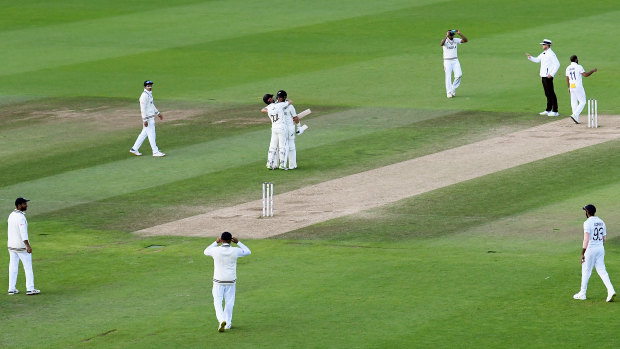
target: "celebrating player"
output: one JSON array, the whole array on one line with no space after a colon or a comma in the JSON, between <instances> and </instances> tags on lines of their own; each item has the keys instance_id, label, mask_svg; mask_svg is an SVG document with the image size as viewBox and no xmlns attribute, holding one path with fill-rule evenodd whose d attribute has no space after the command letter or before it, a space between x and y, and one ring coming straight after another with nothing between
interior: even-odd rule
<instances>
[{"instance_id":1,"label":"celebrating player","mask_svg":"<svg viewBox=\"0 0 620 349\"><path fill-rule=\"evenodd\" d=\"M261 112L266 113L269 117L272 123L272 131L270 144L268 153L267 168L272 170L278 168L285 169L288 146L288 128L285 122L285 116L282 108L289 103L288 102L280 103L274 103L273 94L265 94L263 97L263 102L268 105L262 109ZM276 164L276 158L280 159Z\"/></svg>"},{"instance_id":2,"label":"celebrating player","mask_svg":"<svg viewBox=\"0 0 620 349\"><path fill-rule=\"evenodd\" d=\"M443 47L443 53L445 77L445 82L447 98L451 98L455 96L455 89L459 87L461 81L462 73L461 67L457 55L457 45L468 42L468 39L457 29L447 32L440 45ZM458 34L461 38L454 38L454 34ZM454 71L454 82L452 82L452 74Z\"/></svg>"},{"instance_id":3,"label":"celebrating player","mask_svg":"<svg viewBox=\"0 0 620 349\"><path fill-rule=\"evenodd\" d=\"M604 258L605 253L604 248L604 243L606 240L606 228L605 224L599 217L595 216L596 210L594 205L589 204L582 208L585 212L587 220L583 223L584 234L581 257L582 271L581 290L572 298L580 300L585 300L588 283L593 267L596 267L597 272L601 278L608 291L607 302L612 302L616 295L605 267Z\"/></svg>"},{"instance_id":4,"label":"celebrating player","mask_svg":"<svg viewBox=\"0 0 620 349\"><path fill-rule=\"evenodd\" d=\"M571 100L572 113L571 118L576 124L579 124L579 116L586 104L586 96L583 84L582 77L588 77L598 70L595 68L589 72L585 72L584 68L578 64L578 58L575 54L570 57L571 64L566 68L566 79Z\"/></svg>"},{"instance_id":5,"label":"celebrating player","mask_svg":"<svg viewBox=\"0 0 620 349\"><path fill-rule=\"evenodd\" d=\"M299 122L296 111L293 105L290 102L282 106L282 110L284 115L284 119L287 130L287 138L288 148L286 154L286 159L284 165L285 169L288 161L288 169L292 170L297 168L296 153L295 140L296 130L296 126ZM287 99L287 94L285 90L281 90L277 92L276 97L279 103L285 103Z\"/></svg>"}]
</instances>

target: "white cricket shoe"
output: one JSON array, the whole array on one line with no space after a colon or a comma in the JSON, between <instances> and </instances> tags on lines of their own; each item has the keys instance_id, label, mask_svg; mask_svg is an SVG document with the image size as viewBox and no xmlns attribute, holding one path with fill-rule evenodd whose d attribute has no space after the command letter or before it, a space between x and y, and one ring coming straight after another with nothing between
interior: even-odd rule
<instances>
[{"instance_id":1,"label":"white cricket shoe","mask_svg":"<svg viewBox=\"0 0 620 349\"><path fill-rule=\"evenodd\" d=\"M156 157L164 157L166 154L162 152L156 152L158 153L154 153L153 156Z\"/></svg>"},{"instance_id":2,"label":"white cricket shoe","mask_svg":"<svg viewBox=\"0 0 620 349\"><path fill-rule=\"evenodd\" d=\"M540 112L539 115L549 115L550 112L546 111L542 111L544 112Z\"/></svg>"},{"instance_id":3,"label":"white cricket shoe","mask_svg":"<svg viewBox=\"0 0 620 349\"><path fill-rule=\"evenodd\" d=\"M132 148L131 148L129 152L137 156L141 156L143 154L138 151Z\"/></svg>"},{"instance_id":4,"label":"white cricket shoe","mask_svg":"<svg viewBox=\"0 0 620 349\"><path fill-rule=\"evenodd\" d=\"M572 114L570 117L574 122L575 124L579 124L578 119L576 119Z\"/></svg>"},{"instance_id":5,"label":"white cricket shoe","mask_svg":"<svg viewBox=\"0 0 620 349\"><path fill-rule=\"evenodd\" d=\"M586 300L586 294L581 292L578 293L573 296L574 299L579 300Z\"/></svg>"},{"instance_id":6,"label":"white cricket shoe","mask_svg":"<svg viewBox=\"0 0 620 349\"><path fill-rule=\"evenodd\" d=\"M20 293L18 292L20 291L16 289L12 291L8 291L8 295L12 295Z\"/></svg>"},{"instance_id":7,"label":"white cricket shoe","mask_svg":"<svg viewBox=\"0 0 620 349\"><path fill-rule=\"evenodd\" d=\"M608 296L606 300L606 302L613 302L615 298L616 294L617 293L611 293L613 294L608 294Z\"/></svg>"},{"instance_id":8,"label":"white cricket shoe","mask_svg":"<svg viewBox=\"0 0 620 349\"><path fill-rule=\"evenodd\" d=\"M227 323L227 325L225 327L226 330L231 329L232 326L231 323Z\"/></svg>"},{"instance_id":9,"label":"white cricket shoe","mask_svg":"<svg viewBox=\"0 0 620 349\"><path fill-rule=\"evenodd\" d=\"M226 321L222 321L219 325L218 330L218 332L223 332L225 331Z\"/></svg>"},{"instance_id":10,"label":"white cricket shoe","mask_svg":"<svg viewBox=\"0 0 620 349\"><path fill-rule=\"evenodd\" d=\"M455 91L452 91L451 93L452 97L455 97L456 96Z\"/></svg>"},{"instance_id":11,"label":"white cricket shoe","mask_svg":"<svg viewBox=\"0 0 620 349\"><path fill-rule=\"evenodd\" d=\"M561 115L557 112L551 112L553 111L547 113L549 114L546 115L551 116L557 116Z\"/></svg>"},{"instance_id":12,"label":"white cricket shoe","mask_svg":"<svg viewBox=\"0 0 620 349\"><path fill-rule=\"evenodd\" d=\"M453 97L452 93L447 93L447 98L452 98Z\"/></svg>"},{"instance_id":13,"label":"white cricket shoe","mask_svg":"<svg viewBox=\"0 0 620 349\"><path fill-rule=\"evenodd\" d=\"M27 295L35 295L40 294L40 290L36 289L32 289L34 290L27 291L26 294Z\"/></svg>"}]
</instances>

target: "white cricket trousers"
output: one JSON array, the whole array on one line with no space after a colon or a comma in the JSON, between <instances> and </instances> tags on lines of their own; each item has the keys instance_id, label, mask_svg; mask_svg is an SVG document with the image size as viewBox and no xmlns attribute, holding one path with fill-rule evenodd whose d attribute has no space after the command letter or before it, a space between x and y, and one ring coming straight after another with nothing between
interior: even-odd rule
<instances>
[{"instance_id":1,"label":"white cricket trousers","mask_svg":"<svg viewBox=\"0 0 620 349\"><path fill-rule=\"evenodd\" d=\"M9 270L9 287L8 291L14 291L16 288L16 284L18 275L19 265L19 261L21 260L25 274L26 282L26 288L28 292L34 290L34 279L32 265L32 257L31 253L23 252L17 252L9 250L10 259Z\"/></svg>"},{"instance_id":2,"label":"white cricket trousers","mask_svg":"<svg viewBox=\"0 0 620 349\"><path fill-rule=\"evenodd\" d=\"M586 96L585 91L583 87L580 88L570 89L571 104L572 110L572 115L576 121L579 121L579 115L583 110L586 104Z\"/></svg>"},{"instance_id":3,"label":"white cricket trousers","mask_svg":"<svg viewBox=\"0 0 620 349\"><path fill-rule=\"evenodd\" d=\"M280 125L272 128L272 132L268 154L268 161L267 165L274 169L278 167L278 165L282 166L286 166L286 161L288 153L288 133L286 125ZM276 154L278 154L279 160L279 164L276 164Z\"/></svg>"},{"instance_id":4,"label":"white cricket trousers","mask_svg":"<svg viewBox=\"0 0 620 349\"><path fill-rule=\"evenodd\" d=\"M450 60L444 60L445 81L446 91L447 94L454 93L455 89L459 87L461 81L462 73L461 67L458 59L454 59ZM452 82L452 73L454 73L454 82Z\"/></svg>"},{"instance_id":5,"label":"white cricket trousers","mask_svg":"<svg viewBox=\"0 0 620 349\"><path fill-rule=\"evenodd\" d=\"M156 144L155 120L153 116L153 118L148 119L148 126L144 126L144 124L141 132L137 138L132 148L137 151L138 151L142 144L144 140L148 137L152 150L153 154L160 152Z\"/></svg>"},{"instance_id":6,"label":"white cricket trousers","mask_svg":"<svg viewBox=\"0 0 620 349\"><path fill-rule=\"evenodd\" d=\"M230 326L232 322L232 317L234 304L235 300L236 286L235 284L229 285L222 285L213 283L212 291L214 302L214 306L216 314L217 319L219 323L226 321L227 326ZM225 307L223 307L222 301L226 302L225 303Z\"/></svg>"},{"instance_id":7,"label":"white cricket trousers","mask_svg":"<svg viewBox=\"0 0 620 349\"><path fill-rule=\"evenodd\" d=\"M610 294L616 293L612 285L604 263L604 257L605 253L603 245L598 246L588 246L585 253L585 260L582 264L582 270L581 293L586 294L588 283L594 266L596 270L606 287L609 295Z\"/></svg>"}]
</instances>

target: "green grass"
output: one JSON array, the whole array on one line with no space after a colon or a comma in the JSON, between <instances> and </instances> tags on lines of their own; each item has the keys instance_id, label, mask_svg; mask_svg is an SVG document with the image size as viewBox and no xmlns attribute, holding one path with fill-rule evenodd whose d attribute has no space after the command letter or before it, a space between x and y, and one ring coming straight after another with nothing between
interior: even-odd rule
<instances>
[{"instance_id":1,"label":"green grass","mask_svg":"<svg viewBox=\"0 0 620 349\"><path fill-rule=\"evenodd\" d=\"M605 289L595 272L591 279L587 302L572 301L580 280L579 255L584 203L594 203L608 226L607 266L613 283L620 273L617 203L620 141L613 141L545 159L399 201L394 204L307 227L272 239L244 241L254 253L239 261L239 279L233 331L217 333L211 294L212 260L201 253L212 238L136 237L132 231L257 198L261 181L274 181L280 193L549 122L535 114L545 105L536 65L526 61L524 52L540 53L539 40L550 37L562 65L555 81L562 115L570 114L562 77L569 56L576 53L587 70L598 66L599 72L584 81L588 97L598 98L601 113L620 114L616 90L618 58L605 33L613 32L620 11L615 1L596 1L581 14L582 2L439 1L426 0L274 2L244 1L104 1L51 3L31 0L4 6L0 18L0 39L10 50L0 58L0 212L8 214L17 195L31 198L28 214L38 297L0 295L0 346L20 348L64 347L163 348L177 347L326 348L617 347L614 304L604 303ZM297 138L299 170L283 172L264 170L270 125L259 112L262 94L285 88L299 111L312 107L308 133ZM145 79L155 80L155 103L167 118L157 124L158 145L170 156L152 159L146 143L141 150L147 155L138 159L127 154L140 129L137 102ZM471 40L459 48L464 79L455 99L445 99L439 42L446 29L457 27ZM25 292L23 271L19 273L18 288Z\"/></svg>"}]
</instances>

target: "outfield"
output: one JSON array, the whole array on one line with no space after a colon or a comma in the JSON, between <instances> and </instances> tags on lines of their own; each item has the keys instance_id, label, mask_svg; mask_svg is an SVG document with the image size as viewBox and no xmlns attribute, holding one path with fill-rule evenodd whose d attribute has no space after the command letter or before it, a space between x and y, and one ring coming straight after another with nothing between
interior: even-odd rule
<instances>
[{"instance_id":1,"label":"outfield","mask_svg":"<svg viewBox=\"0 0 620 349\"><path fill-rule=\"evenodd\" d=\"M618 59L608 37L620 12L615 1L548 3L553 11L543 11L541 2L404 0L283 2L183 0L172 2L76 1L50 2L30 0L2 7L0 37L8 49L0 58L0 206L7 217L17 196L31 198L28 214L38 297L0 295L0 347L152 347L335 348L380 347L618 347L614 332L616 304L604 303L605 288L593 272L586 302L572 300L580 281L579 256L584 203L594 203L608 226L607 265L612 281L620 288L620 214L617 209L620 143L619 139L565 153L417 195L386 206L319 223L272 238L244 240L253 254L239 261L237 299L232 331L217 333L211 295L212 260L201 252L214 239L176 236L138 237L134 231L258 199L262 181L274 181L278 192L286 192L559 120L536 115L545 106L537 65L527 61L525 52L538 55L542 38L550 38L562 65L555 85L562 117L570 124L570 104L563 76L570 55L577 54L586 70L597 67L600 71L585 80L586 94L599 100L599 114L620 115L616 92ZM304 120L311 129L297 140L299 170L267 171L264 166L270 132L268 120L259 113L262 94L284 88L299 109L312 108L313 114ZM137 99L145 79L153 79L155 103L166 118L157 124L158 146L169 155L162 159L152 158L145 143L140 159L127 153L140 129ZM465 77L455 99L445 99L439 42L445 30L458 27L471 41L458 49ZM17 287L25 292L22 269ZM0 273L0 283L7 283L7 273ZM605 116L600 117L601 132L605 131Z\"/></svg>"}]
</instances>

